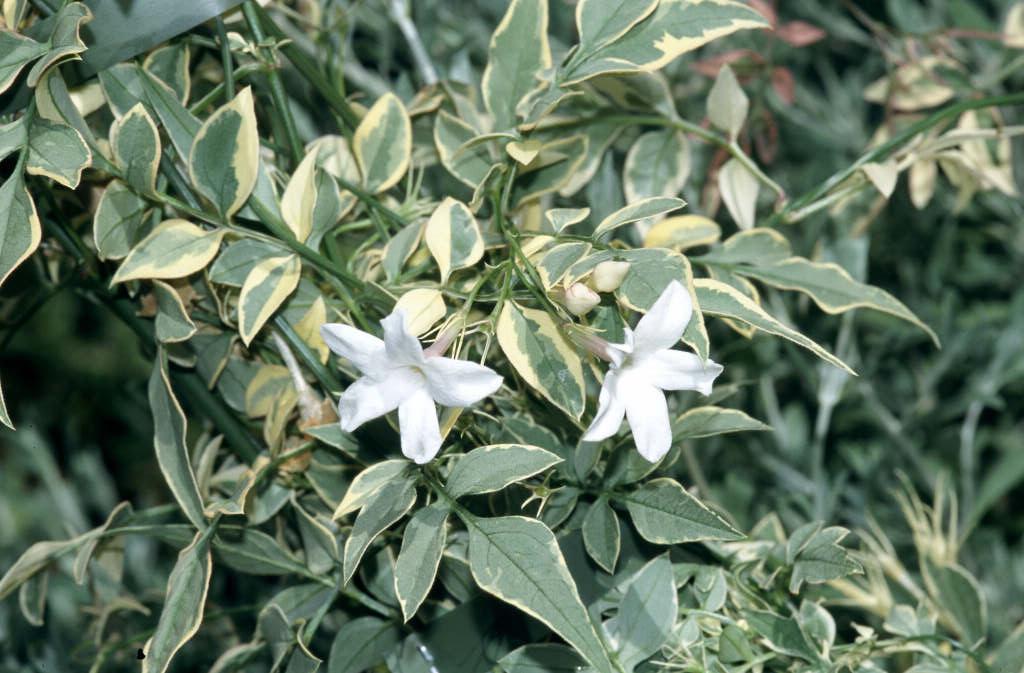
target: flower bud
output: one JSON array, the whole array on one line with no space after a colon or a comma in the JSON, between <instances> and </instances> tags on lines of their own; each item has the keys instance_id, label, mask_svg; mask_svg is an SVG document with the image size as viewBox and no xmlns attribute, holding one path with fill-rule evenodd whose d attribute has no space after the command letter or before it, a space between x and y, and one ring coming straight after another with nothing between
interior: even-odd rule
<instances>
[{"instance_id":1,"label":"flower bud","mask_svg":"<svg viewBox=\"0 0 1024 673\"><path fill-rule=\"evenodd\" d=\"M600 303L600 298L595 292L585 285L581 283L573 283L565 292L563 303L572 315L580 316L584 315L590 311Z\"/></svg>"},{"instance_id":2,"label":"flower bud","mask_svg":"<svg viewBox=\"0 0 1024 673\"><path fill-rule=\"evenodd\" d=\"M591 278L591 282L595 290L599 292L611 292L615 290L620 286L629 270L630 266L629 262L619 261L605 261L600 263L594 268Z\"/></svg>"}]
</instances>

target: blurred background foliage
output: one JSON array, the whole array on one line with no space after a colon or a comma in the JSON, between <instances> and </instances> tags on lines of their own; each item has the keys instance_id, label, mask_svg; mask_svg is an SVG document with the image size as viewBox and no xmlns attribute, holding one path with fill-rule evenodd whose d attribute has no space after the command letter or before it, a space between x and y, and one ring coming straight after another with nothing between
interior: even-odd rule
<instances>
[{"instance_id":1,"label":"blurred background foliage","mask_svg":"<svg viewBox=\"0 0 1024 673\"><path fill-rule=\"evenodd\" d=\"M774 432L720 436L694 444L691 481L732 515L744 531L769 512L777 512L789 531L814 518L854 529L853 545L882 534L908 567L926 541L906 521L907 484L927 503L955 498L953 536L961 545L958 561L977 578L988 603L991 642L1001 643L1024 618L1024 369L1024 202L993 191L980 193L964 205L943 177L926 208L912 205L904 177L886 208L874 209L874 193L785 227L796 253L836 259L858 276L893 293L936 330L944 346L939 351L916 329L866 311L829 320L810 302L770 295L765 299L776 315L787 316L853 366L861 376L852 379L778 340L760 338L715 355L731 367L737 406L772 424ZM976 66L964 82L992 94L1024 89L1024 50L1008 58L997 36L1010 3L1004 0L893 0L864 3L819 1L777 3L778 23L801 21L820 30L788 42L771 33L740 34L673 63L666 70L682 118L700 121L716 58L730 60L751 100L750 126L742 142L790 195L800 195L856 159L891 118L882 106L865 101L864 90L921 47L941 48ZM0 366L20 432L0 431L0 568L6 568L32 541L61 538L99 524L117 501L128 499L140 509L169 499L155 463L145 385L149 369L136 337L104 309L66 290L35 299L39 308L14 325L6 317L25 314L0 299ZM320 23L316 37L335 78L373 97L393 85L405 99L415 92L412 62L382 0L323 3L323 11L309 14L309 3L298 1L293 10ZM92 656L66 657L82 639L86 618L77 607L89 595L63 572L51 578L46 625L37 629L22 620L12 599L0 604L0 670L82 670ZM505 0L411 2L412 17L442 77L475 81L486 60L487 39L505 9ZM126 565L143 603L111 615L110 627L130 636L141 624L138 611L160 603L174 551L146 538L130 537ZM592 202L611 209L623 204L618 172L633 136L620 138L587 191ZM208 615L218 613L217 602L244 605L245 583L276 581L224 574L215 579ZM552 0L551 35L572 35L572 2ZM44 269L45 253L23 267L4 290L11 296ZM694 174L723 159L707 146L694 144ZM715 203L691 183L682 195L691 205ZM1018 138L1014 148L1016 184L1021 185L1024 151ZM190 670L195 643L176 661L176 670ZM320 111L297 108L299 119ZM1017 109L1008 123L1024 123Z\"/></svg>"}]
</instances>

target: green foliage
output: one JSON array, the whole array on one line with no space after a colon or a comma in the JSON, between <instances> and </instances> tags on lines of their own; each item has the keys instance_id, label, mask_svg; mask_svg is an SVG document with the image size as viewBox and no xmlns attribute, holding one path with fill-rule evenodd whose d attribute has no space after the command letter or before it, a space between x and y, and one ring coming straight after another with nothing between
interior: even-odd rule
<instances>
[{"instance_id":1,"label":"green foliage","mask_svg":"<svg viewBox=\"0 0 1024 673\"><path fill-rule=\"evenodd\" d=\"M0 666L20 670L138 670L176 670L460 673L585 671L1019 672L1024 648L1020 516L1008 503L1024 481L1018 442L1024 324L1018 169L1024 5L1003 3L998 14L963 2L888 3L884 9L720 0L441 2L253 2L92 75L76 69L91 12L84 4L7 1L0 14L0 140L0 355L7 395L0 394L0 459ZM674 287L693 307L676 334L704 368L710 355L726 368L707 396L676 380L665 386L671 449L650 464L623 428L600 442L582 440L632 343L631 327ZM441 449L424 463L405 444L437 436ZM118 327L87 350L89 319ZM495 371L503 382L491 395L465 394ZM140 8L139 35L167 18ZM623 401L632 432L647 411ZM404 332L380 326L395 311Z\"/></svg>"}]
</instances>

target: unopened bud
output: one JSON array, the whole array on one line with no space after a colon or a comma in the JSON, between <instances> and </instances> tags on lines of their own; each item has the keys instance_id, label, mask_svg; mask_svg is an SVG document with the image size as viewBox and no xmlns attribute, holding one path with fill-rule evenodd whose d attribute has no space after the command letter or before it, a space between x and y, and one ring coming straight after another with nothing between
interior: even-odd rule
<instances>
[{"instance_id":1,"label":"unopened bud","mask_svg":"<svg viewBox=\"0 0 1024 673\"><path fill-rule=\"evenodd\" d=\"M629 262L619 261L605 261L600 263L594 268L591 278L591 282L595 290L599 292L611 292L617 289L622 283L630 268Z\"/></svg>"},{"instance_id":2,"label":"unopened bud","mask_svg":"<svg viewBox=\"0 0 1024 673\"><path fill-rule=\"evenodd\" d=\"M565 292L563 303L570 313L577 316L582 316L589 312L600 303L600 298L598 294L582 283L573 283Z\"/></svg>"}]
</instances>

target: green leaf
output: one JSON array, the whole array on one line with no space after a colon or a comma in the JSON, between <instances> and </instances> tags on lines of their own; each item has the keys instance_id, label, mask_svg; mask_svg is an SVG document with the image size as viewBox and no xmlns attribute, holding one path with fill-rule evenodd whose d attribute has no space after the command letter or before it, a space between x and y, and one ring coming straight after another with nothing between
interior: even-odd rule
<instances>
[{"instance_id":1,"label":"green leaf","mask_svg":"<svg viewBox=\"0 0 1024 673\"><path fill-rule=\"evenodd\" d=\"M246 87L229 103L216 110L201 126L195 136L189 155L189 172L193 185L212 202L222 217L227 218L239 210L248 198L256 183L259 164L259 141L251 87Z\"/></svg>"},{"instance_id":2,"label":"green leaf","mask_svg":"<svg viewBox=\"0 0 1024 673\"><path fill-rule=\"evenodd\" d=\"M682 54L693 50L713 40L743 29L768 28L769 24L758 12L735 0L716 0L712 2L693 2L689 0L662 0L653 12L616 39L576 60L570 67L563 80L563 85L575 83L603 73L617 72L650 71L660 69Z\"/></svg>"},{"instance_id":3,"label":"green leaf","mask_svg":"<svg viewBox=\"0 0 1024 673\"><path fill-rule=\"evenodd\" d=\"M603 569L610 574L614 573L620 551L621 541L620 523L618 517L610 505L607 498L602 496L590 506L583 521L582 528L582 533L585 549L592 559Z\"/></svg>"},{"instance_id":4,"label":"green leaf","mask_svg":"<svg viewBox=\"0 0 1024 673\"><path fill-rule=\"evenodd\" d=\"M539 447L517 444L498 444L478 448L461 457L452 469L447 481L446 488L451 497L456 498L466 495L483 494L500 490L511 484L528 478L545 470L562 461L560 457Z\"/></svg>"},{"instance_id":5,"label":"green leaf","mask_svg":"<svg viewBox=\"0 0 1024 673\"><path fill-rule=\"evenodd\" d=\"M27 84L31 87L35 87L46 71L59 63L72 59L79 59L78 54L86 51L86 46L80 36L81 26L92 19L92 12L83 2L70 2L63 5L57 13L50 38L50 48L46 55L34 64L27 77Z\"/></svg>"},{"instance_id":6,"label":"green leaf","mask_svg":"<svg viewBox=\"0 0 1024 673\"><path fill-rule=\"evenodd\" d=\"M6 124L0 125L0 162L8 156L22 149L27 143L26 117L22 116L17 119Z\"/></svg>"},{"instance_id":7,"label":"green leaf","mask_svg":"<svg viewBox=\"0 0 1024 673\"><path fill-rule=\"evenodd\" d=\"M217 253L225 230L206 231L188 221L180 219L165 220L132 249L113 277L112 284L139 279L172 279L184 277L203 269Z\"/></svg>"},{"instance_id":8,"label":"green leaf","mask_svg":"<svg viewBox=\"0 0 1024 673\"><path fill-rule=\"evenodd\" d=\"M345 543L343 555L343 576L346 583L350 580L367 548L379 534L403 517L412 507L416 499L415 483L410 479L404 479L384 484L363 506Z\"/></svg>"},{"instance_id":9,"label":"green leaf","mask_svg":"<svg viewBox=\"0 0 1024 673\"><path fill-rule=\"evenodd\" d=\"M189 316L180 296L173 286L156 279L153 283L153 288L157 303L157 314L155 318L155 331L157 339L163 343L175 343L187 340L196 332L196 326Z\"/></svg>"},{"instance_id":10,"label":"green leaf","mask_svg":"<svg viewBox=\"0 0 1024 673\"><path fill-rule=\"evenodd\" d=\"M239 288L244 284L246 278L256 264L270 257L285 257L284 249L274 244L254 239L244 238L227 244L209 268L209 277L212 282Z\"/></svg>"},{"instance_id":11,"label":"green leaf","mask_svg":"<svg viewBox=\"0 0 1024 673\"><path fill-rule=\"evenodd\" d=\"M541 521L517 516L474 518L466 522L470 532L469 555L471 570L476 583L485 591L515 606L544 623L579 651L589 663L601 673L610 673L613 669L600 639L595 631L552 532Z\"/></svg>"},{"instance_id":12,"label":"green leaf","mask_svg":"<svg viewBox=\"0 0 1024 673\"><path fill-rule=\"evenodd\" d=\"M849 552L838 544L849 532L844 528L836 526L818 530L821 524L810 524L795 531L787 544L787 559L793 566L789 587L791 593L798 593L803 582L818 584L849 575L863 572L861 565L851 556ZM810 534L805 538L801 533Z\"/></svg>"},{"instance_id":13,"label":"green leaf","mask_svg":"<svg viewBox=\"0 0 1024 673\"><path fill-rule=\"evenodd\" d=\"M417 511L406 526L395 568L395 591L406 623L412 618L433 586L445 545L447 521L449 514L448 506L438 502Z\"/></svg>"},{"instance_id":14,"label":"green leaf","mask_svg":"<svg viewBox=\"0 0 1024 673\"><path fill-rule=\"evenodd\" d=\"M498 319L496 333L499 344L518 374L531 386L568 415L577 419L582 415L585 401L582 362L579 356L559 331L557 325L547 313L537 309L522 308L511 301L507 301Z\"/></svg>"},{"instance_id":15,"label":"green leaf","mask_svg":"<svg viewBox=\"0 0 1024 673\"><path fill-rule=\"evenodd\" d=\"M769 264L792 257L791 247L787 239L775 230L762 227L758 227L736 233L706 255L699 257L695 261L714 264L750 264L754 265Z\"/></svg>"},{"instance_id":16,"label":"green leaf","mask_svg":"<svg viewBox=\"0 0 1024 673\"><path fill-rule=\"evenodd\" d=\"M303 574L306 570L302 563L289 551L282 547L281 543L266 533L252 528L221 530L214 540L213 547L219 561L232 569L242 573L261 576L278 576Z\"/></svg>"},{"instance_id":17,"label":"green leaf","mask_svg":"<svg viewBox=\"0 0 1024 673\"><path fill-rule=\"evenodd\" d=\"M757 199L760 188L760 183L754 173L738 160L734 158L727 161L718 171L718 185L722 199L731 217L741 229L748 230L755 226L756 220L756 209Z\"/></svg>"},{"instance_id":18,"label":"green leaf","mask_svg":"<svg viewBox=\"0 0 1024 673\"><path fill-rule=\"evenodd\" d=\"M886 291L879 288L861 283L852 278L846 270L834 263L815 263L801 257L791 257L773 264L753 266L742 265L734 267L735 273L755 279L775 287L799 291L807 295L824 311L831 314L842 313L858 307L867 308L890 314L917 326L930 336L935 345L939 347L939 340L934 331L901 302Z\"/></svg>"},{"instance_id":19,"label":"green leaf","mask_svg":"<svg viewBox=\"0 0 1024 673\"><path fill-rule=\"evenodd\" d=\"M82 171L92 163L92 153L79 133L72 127L64 123L51 121L37 116L32 122L28 136L28 148L29 152L26 164L26 170L29 174L47 177L70 189L76 189L80 181Z\"/></svg>"},{"instance_id":20,"label":"green leaf","mask_svg":"<svg viewBox=\"0 0 1024 673\"><path fill-rule=\"evenodd\" d=\"M488 61L483 73L481 88L485 106L494 118L494 129L503 130L515 125L516 118L515 111L520 100L539 84L538 75L553 65L547 36L548 20L548 0L512 0L503 18L491 36L488 52Z\"/></svg>"},{"instance_id":21,"label":"green leaf","mask_svg":"<svg viewBox=\"0 0 1024 673\"><path fill-rule=\"evenodd\" d=\"M827 362L851 374L855 374L852 369L825 349L804 335L786 326L771 316L751 300L734 288L721 282L710 279L696 279L694 284L700 307L704 313L736 319L768 333L785 338L805 348Z\"/></svg>"},{"instance_id":22,"label":"green leaf","mask_svg":"<svg viewBox=\"0 0 1024 673\"><path fill-rule=\"evenodd\" d=\"M446 283L451 271L472 266L482 258L484 250L484 242L480 228L473 214L465 204L451 197L446 197L436 208L427 223L423 234L428 248L438 264L441 274L441 284Z\"/></svg>"},{"instance_id":23,"label":"green leaf","mask_svg":"<svg viewBox=\"0 0 1024 673\"><path fill-rule=\"evenodd\" d=\"M146 653L142 663L142 673L165 673L173 657L182 646L196 634L202 622L204 607L211 577L211 558L209 541L203 532L198 532L190 545L182 550L168 580L165 602L155 632L142 649Z\"/></svg>"},{"instance_id":24,"label":"green leaf","mask_svg":"<svg viewBox=\"0 0 1024 673\"><path fill-rule=\"evenodd\" d=\"M16 172L0 186L0 287L18 266L34 252L41 240L41 227L32 197L25 187L23 174Z\"/></svg>"},{"instance_id":25,"label":"green leaf","mask_svg":"<svg viewBox=\"0 0 1024 673\"><path fill-rule=\"evenodd\" d=\"M252 268L246 277L239 296L239 332L244 344L248 346L262 327L273 315L298 285L301 272L301 262L295 254L284 257L273 257L262 260Z\"/></svg>"},{"instance_id":26,"label":"green leaf","mask_svg":"<svg viewBox=\"0 0 1024 673\"><path fill-rule=\"evenodd\" d=\"M100 259L121 259L128 255L131 250L148 232L146 215L148 211L148 203L121 181L113 179L103 191L93 219L93 239Z\"/></svg>"},{"instance_id":27,"label":"green leaf","mask_svg":"<svg viewBox=\"0 0 1024 673\"><path fill-rule=\"evenodd\" d=\"M186 442L187 423L185 415L173 393L168 375L166 353L160 348L148 386L148 398L153 416L154 434L154 447L158 463L164 479L185 515L194 526L202 531L206 526L201 498L189 458Z\"/></svg>"},{"instance_id":28,"label":"green leaf","mask_svg":"<svg viewBox=\"0 0 1024 673\"><path fill-rule=\"evenodd\" d=\"M3 393L2 386L0 386L0 423L14 431L15 427L6 407L6 404Z\"/></svg>"},{"instance_id":29,"label":"green leaf","mask_svg":"<svg viewBox=\"0 0 1024 673\"><path fill-rule=\"evenodd\" d=\"M195 139L203 125L178 99L176 93L161 81L134 66L141 83L140 87L146 101L159 118L163 128L167 133L179 156L184 159L188 158Z\"/></svg>"},{"instance_id":30,"label":"green leaf","mask_svg":"<svg viewBox=\"0 0 1024 673\"><path fill-rule=\"evenodd\" d=\"M626 671L631 671L646 658L657 652L669 637L676 619L678 608L673 568L667 554L662 554L642 567L628 582L616 616L606 623L606 628L618 644L617 658Z\"/></svg>"},{"instance_id":31,"label":"green leaf","mask_svg":"<svg viewBox=\"0 0 1024 673\"><path fill-rule=\"evenodd\" d=\"M121 169L126 182L139 192L148 194L155 190L155 183L162 149L158 132L155 124L142 103L138 103L112 125L110 141L114 158Z\"/></svg>"},{"instance_id":32,"label":"green leaf","mask_svg":"<svg viewBox=\"0 0 1024 673\"><path fill-rule=\"evenodd\" d=\"M44 625L44 615L48 585L49 573L43 572L30 577L19 589L18 602L22 615L29 624L38 627Z\"/></svg>"},{"instance_id":33,"label":"green leaf","mask_svg":"<svg viewBox=\"0 0 1024 673\"><path fill-rule=\"evenodd\" d=\"M709 93L707 104L707 115L712 124L727 132L731 140L735 141L746 119L749 107L749 100L743 91L729 65L725 64L721 68Z\"/></svg>"},{"instance_id":34,"label":"green leaf","mask_svg":"<svg viewBox=\"0 0 1024 673\"><path fill-rule=\"evenodd\" d=\"M340 555L337 536L327 526L321 518L310 513L298 503L297 499L293 495L292 504L297 514L297 519L305 553L306 566L316 575L323 575L334 569L340 559Z\"/></svg>"},{"instance_id":35,"label":"green leaf","mask_svg":"<svg viewBox=\"0 0 1024 673\"><path fill-rule=\"evenodd\" d=\"M678 417L673 424L673 436L676 440L700 438L735 432L750 431L768 431L771 427L750 417L742 411L714 406L703 406L689 410Z\"/></svg>"},{"instance_id":36,"label":"green leaf","mask_svg":"<svg viewBox=\"0 0 1024 673\"><path fill-rule=\"evenodd\" d=\"M614 495L615 499L625 504L637 530L644 539L657 544L672 544L712 540L738 540L745 537L705 505L689 493L677 482L668 478L658 478L644 484L630 493Z\"/></svg>"},{"instance_id":37,"label":"green leaf","mask_svg":"<svg viewBox=\"0 0 1024 673\"><path fill-rule=\"evenodd\" d=\"M594 230L593 237L597 238L617 228L642 219L666 213L684 207L687 203L680 199L672 197L650 197L624 207L610 214L601 221Z\"/></svg>"},{"instance_id":38,"label":"green leaf","mask_svg":"<svg viewBox=\"0 0 1024 673\"><path fill-rule=\"evenodd\" d=\"M573 264L577 262L590 252L592 246L588 243L580 241L573 241L556 245L547 251L536 266L541 279L547 289L554 288Z\"/></svg>"},{"instance_id":39,"label":"green leaf","mask_svg":"<svg viewBox=\"0 0 1024 673\"><path fill-rule=\"evenodd\" d=\"M401 641L402 634L396 624L373 617L359 617L344 624L337 634L332 644L328 661L328 673L362 673L382 662L387 654L396 648Z\"/></svg>"},{"instance_id":40,"label":"green leaf","mask_svg":"<svg viewBox=\"0 0 1024 673\"><path fill-rule=\"evenodd\" d=\"M555 232L560 233L565 229L586 219L591 212L589 208L553 208L545 212L545 219Z\"/></svg>"},{"instance_id":41,"label":"green leaf","mask_svg":"<svg viewBox=\"0 0 1024 673\"><path fill-rule=\"evenodd\" d=\"M111 110L116 118L124 115L139 102L146 101L146 79L141 68L134 63L119 63L97 74L104 95ZM198 129L198 121L195 128Z\"/></svg>"},{"instance_id":42,"label":"green leaf","mask_svg":"<svg viewBox=\"0 0 1024 673\"><path fill-rule=\"evenodd\" d=\"M361 172L366 189L372 193L382 192L397 184L407 170L410 162L412 143L411 123L404 105L394 94L388 93L378 99L361 120L353 138L353 153Z\"/></svg>"},{"instance_id":43,"label":"green leaf","mask_svg":"<svg viewBox=\"0 0 1024 673\"><path fill-rule=\"evenodd\" d=\"M551 643L526 645L514 650L503 657L498 661L498 665L504 673L576 673L585 670L586 662L573 649L563 645Z\"/></svg>"},{"instance_id":44,"label":"green leaf","mask_svg":"<svg viewBox=\"0 0 1024 673\"><path fill-rule=\"evenodd\" d=\"M333 515L333 519L338 519L349 513L359 510L375 497L385 485L402 477L407 480L413 464L409 461L404 459L394 459L380 462L373 465L360 472L352 481L344 497L339 504Z\"/></svg>"},{"instance_id":45,"label":"green leaf","mask_svg":"<svg viewBox=\"0 0 1024 673\"><path fill-rule=\"evenodd\" d=\"M765 640L768 647L774 651L793 657L799 658L812 663L819 661L820 657L796 621L790 618L785 618L770 612L755 610L745 610L743 614L750 626Z\"/></svg>"},{"instance_id":46,"label":"green leaf","mask_svg":"<svg viewBox=\"0 0 1024 673\"><path fill-rule=\"evenodd\" d=\"M0 31L0 95L9 88L23 68L29 63L48 52L48 45L36 41L27 37L5 29Z\"/></svg>"},{"instance_id":47,"label":"green leaf","mask_svg":"<svg viewBox=\"0 0 1024 673\"><path fill-rule=\"evenodd\" d=\"M623 170L623 186L626 201L635 207L644 200L654 197L673 197L683 189L690 172L690 148L682 132L672 130L650 131L641 135L629 149Z\"/></svg>"},{"instance_id":48,"label":"green leaf","mask_svg":"<svg viewBox=\"0 0 1024 673\"><path fill-rule=\"evenodd\" d=\"M929 593L936 601L944 613L953 623L958 634L964 642L975 643L984 638L987 632L987 607L982 589L977 580L964 568L954 563L946 564L934 563L925 556L921 560L922 571Z\"/></svg>"}]
</instances>

